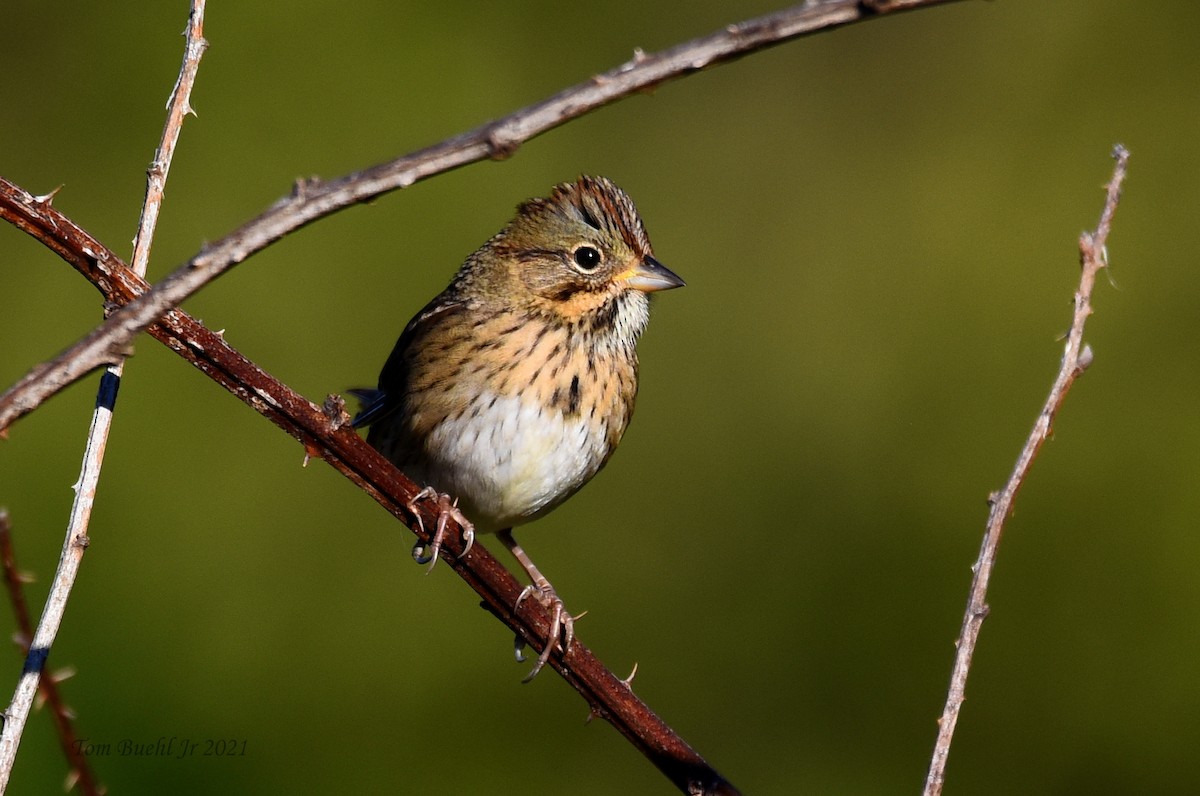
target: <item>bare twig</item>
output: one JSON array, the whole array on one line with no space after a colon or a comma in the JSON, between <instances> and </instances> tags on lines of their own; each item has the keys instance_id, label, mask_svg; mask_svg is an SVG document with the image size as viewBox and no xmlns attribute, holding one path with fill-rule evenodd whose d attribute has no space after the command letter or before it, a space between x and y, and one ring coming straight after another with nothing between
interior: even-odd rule
<instances>
[{"instance_id":1,"label":"bare twig","mask_svg":"<svg viewBox=\"0 0 1200 796\"><path fill-rule=\"evenodd\" d=\"M72 724L72 713L63 700L58 688L58 678L51 676L41 678L39 685L41 696L49 707L63 753L69 764L67 790L76 784L85 796L98 796L105 791L97 781L82 751ZM24 654L28 654L34 631L24 592L24 585L29 579L20 572L16 562L10 518L6 510L0 508L0 565L3 569L4 579L18 628L18 642Z\"/></svg>"},{"instance_id":2,"label":"bare twig","mask_svg":"<svg viewBox=\"0 0 1200 796\"><path fill-rule=\"evenodd\" d=\"M422 524L407 506L419 489L350 428L337 400L322 408L290 389L233 349L220 335L211 331L178 308L147 329L150 334L304 444L306 455L322 458L365 491L428 543L426 528L436 528L438 516L428 501L418 502ZM549 662L587 702L592 712L609 722L684 792L702 794L737 794L733 787L576 639L566 655L553 655ZM103 291L108 300L125 303L150 287L113 253L47 203L25 203L26 192L0 179L0 217L5 217L60 255ZM522 586L478 541L462 559L461 529L451 520L442 548L443 559L482 597L483 605L536 650L540 650L549 632L549 615L537 600L524 600L518 611L514 607Z\"/></svg>"},{"instance_id":3,"label":"bare twig","mask_svg":"<svg viewBox=\"0 0 1200 796\"><path fill-rule=\"evenodd\" d=\"M330 181L310 180L297 182L291 195L278 201L264 213L208 247L156 285L153 291L115 312L106 322L50 363L40 365L0 397L0 432L49 397L93 370L115 361L138 333L221 274L291 232L329 214L452 169L488 158L504 158L512 155L522 143L607 104L683 76L815 32L832 29L888 13L942 4L954 0L828 0L818 3L811 2L729 26L712 34L651 55L636 50L632 60L531 106L415 153ZM50 197L28 196L27 202L48 202Z\"/></svg>"},{"instance_id":4,"label":"bare twig","mask_svg":"<svg viewBox=\"0 0 1200 796\"><path fill-rule=\"evenodd\" d=\"M202 56L209 45L203 34L205 0L192 0L187 29L185 33L185 54L179 74L167 104L167 116L159 145L147 174L147 189L135 239L132 266L135 273L144 277L147 272L149 255L173 155L185 117L195 112L190 103L191 93Z\"/></svg>"},{"instance_id":5,"label":"bare twig","mask_svg":"<svg viewBox=\"0 0 1200 796\"><path fill-rule=\"evenodd\" d=\"M1004 525L1011 512L1016 495L1026 478L1041 447L1051 432L1053 421L1075 379L1088 367L1092 358L1090 349L1082 341L1085 323L1092 311L1090 299L1097 274L1107 265L1106 243L1126 172L1129 153L1118 144L1112 153L1116 163L1106 191L1106 200L1096 231L1080 236L1081 277L1074 301L1073 319L1068 335L1060 369L1044 405L1020 454L1013 472L1002 490L988 498L991 508L979 558L973 568L974 574L959 639L950 685L924 790L925 796L937 796L942 790L946 765L959 713L965 697L965 687L980 629L989 611L986 599L989 582Z\"/></svg>"},{"instance_id":6,"label":"bare twig","mask_svg":"<svg viewBox=\"0 0 1200 796\"><path fill-rule=\"evenodd\" d=\"M102 467L124 361L123 356L111 364L103 374L85 448L85 452L58 567L38 627L30 637L25 666L8 710L0 737L0 792L6 789L29 711L34 697L42 683L42 671L59 627L89 541L88 531L91 513ZM148 174L146 195L135 240L134 271L140 278L145 274L166 179L183 120L190 109L190 93L201 57L207 44L203 37L204 0L193 0L186 35L186 49L182 67L168 103L168 114L161 140Z\"/></svg>"}]
</instances>

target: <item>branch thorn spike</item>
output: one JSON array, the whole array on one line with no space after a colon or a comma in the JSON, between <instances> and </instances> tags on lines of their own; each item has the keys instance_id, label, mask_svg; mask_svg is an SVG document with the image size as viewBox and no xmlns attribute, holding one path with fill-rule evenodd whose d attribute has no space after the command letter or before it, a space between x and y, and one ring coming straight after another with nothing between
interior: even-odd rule
<instances>
[{"instance_id":1,"label":"branch thorn spike","mask_svg":"<svg viewBox=\"0 0 1200 796\"><path fill-rule=\"evenodd\" d=\"M36 204L48 207L51 206L54 199L58 193L64 186L61 184L46 194L32 196L32 202Z\"/></svg>"},{"instance_id":2,"label":"branch thorn spike","mask_svg":"<svg viewBox=\"0 0 1200 796\"><path fill-rule=\"evenodd\" d=\"M50 679L57 683L63 682L73 677L77 674L77 669L71 666L67 666L55 671L50 675Z\"/></svg>"}]
</instances>

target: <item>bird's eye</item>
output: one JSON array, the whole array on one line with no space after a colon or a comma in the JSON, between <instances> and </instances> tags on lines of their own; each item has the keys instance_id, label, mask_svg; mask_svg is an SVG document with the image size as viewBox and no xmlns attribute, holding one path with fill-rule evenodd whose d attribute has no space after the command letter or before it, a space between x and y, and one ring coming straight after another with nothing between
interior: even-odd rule
<instances>
[{"instance_id":1,"label":"bird's eye","mask_svg":"<svg viewBox=\"0 0 1200 796\"><path fill-rule=\"evenodd\" d=\"M595 247L584 245L575 249L573 256L575 264L583 271L590 272L600 265L602 258L601 254Z\"/></svg>"}]
</instances>

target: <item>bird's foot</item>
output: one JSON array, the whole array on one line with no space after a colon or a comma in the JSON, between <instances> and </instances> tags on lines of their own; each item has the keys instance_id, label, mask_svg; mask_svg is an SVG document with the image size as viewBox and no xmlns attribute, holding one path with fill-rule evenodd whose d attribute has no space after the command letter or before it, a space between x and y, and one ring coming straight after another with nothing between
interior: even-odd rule
<instances>
[{"instance_id":1,"label":"bird's foot","mask_svg":"<svg viewBox=\"0 0 1200 796\"><path fill-rule=\"evenodd\" d=\"M420 564L429 564L427 572L431 571L436 563L446 532L449 520L453 519L462 527L464 547L459 559L468 553L474 542L474 526L457 507L457 500L451 498L448 494L440 493L432 487L426 486L405 505L415 515L420 530L424 533L424 524L416 507L420 501L431 499L435 501L439 512L436 526L429 543L419 540L413 547L412 554L415 561Z\"/></svg>"},{"instance_id":2,"label":"bird's foot","mask_svg":"<svg viewBox=\"0 0 1200 796\"><path fill-rule=\"evenodd\" d=\"M533 668L522 682L528 683L543 669L555 647L559 645L559 640L561 635L561 648L565 654L574 638L574 623L576 618L566 611L564 604L550 583L543 578L539 584L526 586L519 595L514 606L515 611L526 598L532 596L550 612L551 618L550 627L546 642ZM523 662L527 659L522 654L525 642L518 636L516 641L515 654L518 662Z\"/></svg>"}]
</instances>

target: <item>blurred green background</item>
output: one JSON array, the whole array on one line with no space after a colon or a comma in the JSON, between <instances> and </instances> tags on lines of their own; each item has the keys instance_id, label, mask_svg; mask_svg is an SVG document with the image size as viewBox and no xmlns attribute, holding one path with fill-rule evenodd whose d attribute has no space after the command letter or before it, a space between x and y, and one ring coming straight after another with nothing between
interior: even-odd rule
<instances>
[{"instance_id":1,"label":"blurred green background","mask_svg":"<svg viewBox=\"0 0 1200 796\"><path fill-rule=\"evenodd\" d=\"M1057 367L1077 276L1077 234L1096 223L1116 141L1134 153L1088 335L1097 360L1071 394L1008 527L948 775L948 793L1179 793L1200 788L1200 537L1197 276L1189 244L1200 204L1200 6L1096 0L997 0L918 11L794 42L621 102L529 143L507 162L476 164L319 222L246 262L185 305L249 357L314 400L372 380L403 324L522 201L582 172L608 175L635 197L660 256L689 286L661 297L643 345L638 416L611 466L581 494L519 537L574 610L590 610L578 633L618 674L638 663L637 692L745 793L912 794L923 781L990 492L1005 480ZM245 739L246 755L232 759L95 757L96 772L115 794L314 792L655 794L671 787L552 673L522 687L507 633L446 568L425 577L409 558L410 534L323 463L301 469L302 447L147 337L127 369L83 570L50 664L79 669L64 691L89 742ZM338 176L453 135L628 60L775 8L766 2L604 3L275 3L210 3L206 55L172 172L150 271L156 279L284 194L297 176ZM66 184L55 205L127 257L145 180L182 50L186 3L68 5L9 0L0 34L0 173L36 193ZM13 513L21 565L41 576L29 593L39 607L58 554L98 377L91 377L18 424L0 448L0 503ZM100 320L97 292L22 233L0 228L0 381L6 386ZM11 792L55 793L65 771L46 715L31 717ZM22 661L11 651L0 682L14 684Z\"/></svg>"}]
</instances>

